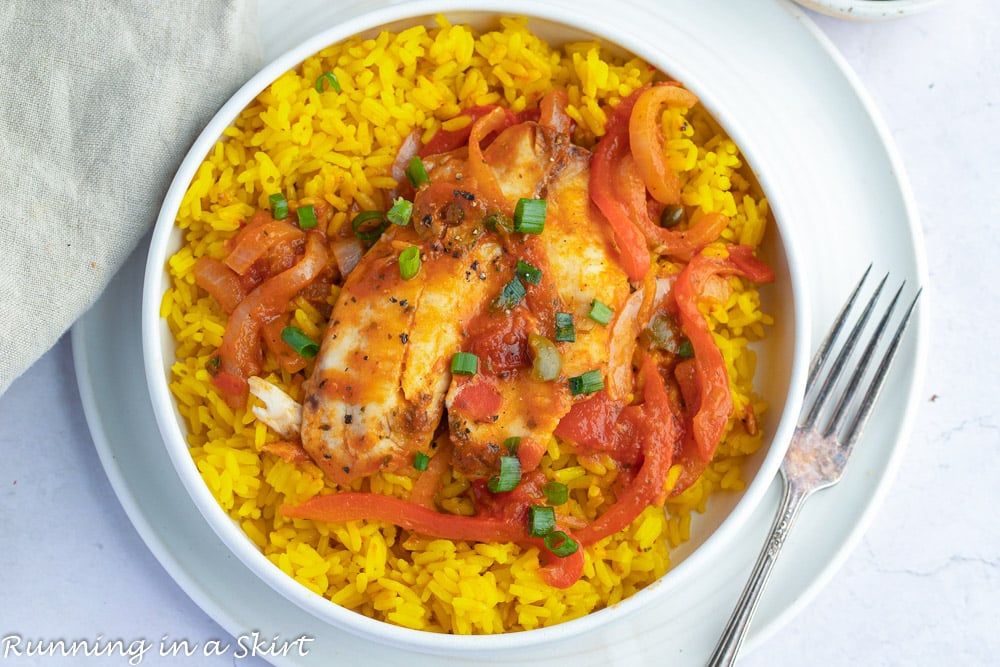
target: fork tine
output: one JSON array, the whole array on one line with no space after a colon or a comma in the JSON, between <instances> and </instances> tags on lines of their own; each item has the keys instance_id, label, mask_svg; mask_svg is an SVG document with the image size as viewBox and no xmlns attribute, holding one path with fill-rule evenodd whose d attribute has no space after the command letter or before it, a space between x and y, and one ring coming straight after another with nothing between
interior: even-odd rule
<instances>
[{"instance_id":1,"label":"fork tine","mask_svg":"<svg viewBox=\"0 0 1000 667\"><path fill-rule=\"evenodd\" d=\"M840 397L829 420L827 427L822 432L823 437L829 437L838 431L842 425L851 401L854 397L863 376L869 367L877 346L887 328L891 316L896 306L905 285L905 281L897 290L861 355L854 370L846 385L840 393Z\"/></svg>"},{"instance_id":2,"label":"fork tine","mask_svg":"<svg viewBox=\"0 0 1000 667\"><path fill-rule=\"evenodd\" d=\"M806 385L806 391L811 390L820 371L825 363L830 350L840 333L850 311L863 285L870 274L873 264L869 264L863 275L854 288L849 298L840 311L830 330L822 342L810 364Z\"/></svg>"},{"instance_id":3,"label":"fork tine","mask_svg":"<svg viewBox=\"0 0 1000 667\"><path fill-rule=\"evenodd\" d=\"M813 401L802 423L803 428L810 429L814 426L821 410L825 407L826 402L835 384L842 374L845 365L871 315L888 277L887 273L879 283L852 330L849 334Z\"/></svg>"},{"instance_id":4,"label":"fork tine","mask_svg":"<svg viewBox=\"0 0 1000 667\"><path fill-rule=\"evenodd\" d=\"M922 288L920 288L904 314L867 390L864 395L859 409L841 439L848 453L865 427L880 393L913 312L922 292Z\"/></svg>"}]
</instances>

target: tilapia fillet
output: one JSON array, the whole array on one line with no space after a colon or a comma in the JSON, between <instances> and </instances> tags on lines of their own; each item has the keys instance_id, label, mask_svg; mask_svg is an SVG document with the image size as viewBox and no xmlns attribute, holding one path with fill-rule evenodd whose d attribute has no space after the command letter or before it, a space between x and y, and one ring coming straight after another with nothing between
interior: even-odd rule
<instances>
[{"instance_id":1,"label":"tilapia fillet","mask_svg":"<svg viewBox=\"0 0 1000 667\"><path fill-rule=\"evenodd\" d=\"M300 436L305 449L332 480L343 485L378 471L411 466L417 452L429 453L447 408L455 468L472 478L493 475L505 440L520 437L522 467L533 468L552 433L573 402L565 378L597 368L607 377L611 329L586 318L594 299L618 311L630 294L605 220L589 200L589 154L553 129L529 121L504 130L483 154L509 212L521 197L547 200L545 231L540 235L499 233L489 220L497 203L477 195L477 182L464 167L465 152L429 161L431 184L416 191L412 226L392 228L379 239L347 278L331 316L313 374L307 383ZM554 312L572 313L577 329L576 342L559 344L564 373L554 381L535 378L524 342L530 332L551 338ZM509 346L509 365L501 368L482 362L476 376L451 376L450 365L454 353L475 348L477 344ZM517 260L526 258L544 270L541 282L527 286L528 297L512 308L498 307L497 296L514 277ZM423 261L416 276L406 281L400 276L399 253L408 246L418 246ZM516 318L521 330L502 333L510 341L481 341L509 318ZM468 400L470 387L479 392L475 401Z\"/></svg>"}]
</instances>

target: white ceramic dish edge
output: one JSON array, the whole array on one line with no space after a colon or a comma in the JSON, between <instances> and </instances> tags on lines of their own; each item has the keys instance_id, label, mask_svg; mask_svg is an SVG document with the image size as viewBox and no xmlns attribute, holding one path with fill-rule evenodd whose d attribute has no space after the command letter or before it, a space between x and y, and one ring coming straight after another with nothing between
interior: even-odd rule
<instances>
[{"instance_id":1,"label":"white ceramic dish edge","mask_svg":"<svg viewBox=\"0 0 1000 667\"><path fill-rule=\"evenodd\" d=\"M328 44L371 27L414 16L453 11L488 10L506 14L525 14L547 20L562 21L584 31L605 34L611 42L628 43L626 36L609 34L606 26L582 19L567 21L558 12L523 3L464 2L414 2L387 7L347 21L312 38L264 67L221 109L192 147L168 192L151 245L168 244L179 202L199 163L223 131L256 94L280 74ZM485 651L561 639L585 630L602 619L601 612L553 628L493 637L450 637L396 628L340 608L295 584L278 591L306 610L376 641L386 641L415 650ZM179 448L167 448L193 500L218 535L251 570L258 573L275 568L224 515L198 475L189 456ZM761 475L747 488L744 500L700 548L710 552L724 547L728 530L753 510L771 483L795 420L783 420L772 440L780 445L772 448L761 467ZM177 416L163 406L173 405L163 378L168 368L166 351L153 349L145 353L147 378L160 378L148 383L157 422L165 437L183 440ZM144 345L163 333L154 329L163 326L159 314L164 275L163 266L152 261L159 254L151 251L144 292L142 324ZM694 565L684 560L672 572L674 577L644 590L619 607L638 608L644 597L663 594ZM794 372L784 410L785 414L796 414L804 374ZM793 292L796 330L808 332L808 318L801 290ZM785 229L781 234L789 259L788 271L793 280L800 280L801 268L795 264L794 242ZM774 188L766 180L766 160L758 156L749 158L770 197ZM752 155L752 144L739 132L738 123L725 122L727 129L748 155ZM801 343L795 353L794 368L804 369L807 351ZM669 59L658 53L655 59L641 49L633 49L640 55L662 63ZM683 79L683 68L678 64L664 68ZM780 217L780 198L774 198L776 216ZM808 333L795 339L809 341ZM711 98L705 97L706 105L711 108Z\"/></svg>"},{"instance_id":2,"label":"white ceramic dish edge","mask_svg":"<svg viewBox=\"0 0 1000 667\"><path fill-rule=\"evenodd\" d=\"M898 19L929 10L939 5L944 0L794 0L803 6L826 15L842 19L857 21L881 21Z\"/></svg>"}]
</instances>

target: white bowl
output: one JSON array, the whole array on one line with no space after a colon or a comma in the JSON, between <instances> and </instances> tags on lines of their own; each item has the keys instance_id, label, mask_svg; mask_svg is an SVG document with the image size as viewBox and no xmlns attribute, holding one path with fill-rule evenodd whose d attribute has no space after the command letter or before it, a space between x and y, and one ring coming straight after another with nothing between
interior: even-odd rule
<instances>
[{"instance_id":1,"label":"white bowl","mask_svg":"<svg viewBox=\"0 0 1000 667\"><path fill-rule=\"evenodd\" d=\"M900 18L931 9L942 2L942 0L795 0L800 4L811 9L830 16L851 20L864 21L880 21Z\"/></svg>"},{"instance_id":2,"label":"white bowl","mask_svg":"<svg viewBox=\"0 0 1000 667\"><path fill-rule=\"evenodd\" d=\"M570 12L529 0L424 0L379 9L350 19L314 37L270 63L227 102L200 135L180 167L166 197L151 240L144 285L142 331L147 380L157 422L176 471L206 521L237 558L269 586L316 617L364 638L418 651L455 655L511 650L563 639L635 611L699 578L712 576L701 565L729 543L733 534L748 519L776 475L799 410L808 360L810 333L802 270L797 264L791 225L783 222L780 185L770 179L766 156L755 151L753 137L741 132L738 110L727 108L710 81L700 81L696 75L697 63L685 63L684 54L671 53L668 45L645 42L607 24L596 10ZM181 235L175 224L180 202L199 165L225 130L254 97L278 76L329 44L382 28L399 29L418 23L430 24L437 13L444 13L450 20L485 27L501 16L527 16L531 29L554 44L595 37L640 56L689 87L737 143L766 194L778 224L769 228L763 249L779 280L761 290L765 309L778 315L766 341L757 347L759 363L755 386L771 406L761 425L771 437L744 465L745 491L714 495L706 513L693 517L690 540L671 552L672 569L660 580L612 607L548 628L490 636L456 636L407 629L362 616L309 591L272 564L218 505L195 467L185 441L186 428L168 385L175 347L169 329L158 313L169 280L165 268L167 259L181 246Z\"/></svg>"}]
</instances>

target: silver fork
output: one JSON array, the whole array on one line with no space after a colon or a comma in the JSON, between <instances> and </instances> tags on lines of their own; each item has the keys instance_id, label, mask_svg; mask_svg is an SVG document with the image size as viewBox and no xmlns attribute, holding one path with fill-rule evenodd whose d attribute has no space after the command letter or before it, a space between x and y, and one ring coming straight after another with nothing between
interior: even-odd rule
<instances>
[{"instance_id":1,"label":"silver fork","mask_svg":"<svg viewBox=\"0 0 1000 667\"><path fill-rule=\"evenodd\" d=\"M900 286L857 359L855 369L837 394L835 389L852 356L873 313L889 274L883 277L843 344L824 380L817 385L820 375L871 270L870 265L846 302L810 364L806 386L806 400L814 393L813 401L805 404L781 468L784 485L783 496L770 533L738 602L708 663L709 667L730 665L734 662L763 590L791 526L805 500L814 492L832 486L840 481L854 445L870 416L920 294L919 290L898 324L863 394L860 387L867 370L872 364L878 347L903 290Z\"/></svg>"}]
</instances>

